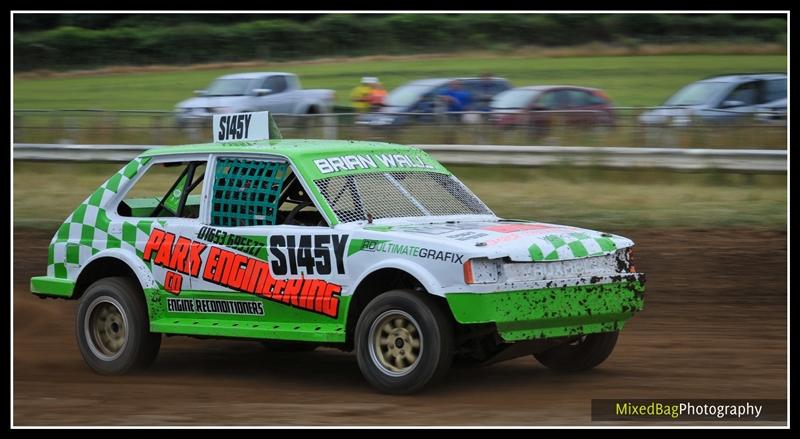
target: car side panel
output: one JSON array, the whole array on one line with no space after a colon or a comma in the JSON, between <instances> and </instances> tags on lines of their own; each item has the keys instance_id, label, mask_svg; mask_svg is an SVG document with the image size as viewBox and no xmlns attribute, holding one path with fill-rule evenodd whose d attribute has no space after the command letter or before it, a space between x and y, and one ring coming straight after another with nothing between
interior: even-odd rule
<instances>
[{"instance_id":1,"label":"car side panel","mask_svg":"<svg viewBox=\"0 0 800 439\"><path fill-rule=\"evenodd\" d=\"M79 274L92 257L105 250L116 249L134 254L141 254L143 247L137 245L148 235L155 220L141 221L135 220L114 222L104 207L120 190L124 190L146 165L150 158L136 158L105 182L76 208L61 225L51 241L48 254L47 277L76 281Z\"/></svg>"},{"instance_id":2,"label":"car side panel","mask_svg":"<svg viewBox=\"0 0 800 439\"><path fill-rule=\"evenodd\" d=\"M344 260L349 234L335 232L329 227L276 226L257 226L227 227L196 225L184 230L181 237L202 248L197 251L191 274L179 273L183 287L180 291L155 291L150 301L161 304L153 309L152 330L170 332L329 342L343 341L349 298L346 292L351 274Z\"/></svg>"}]
</instances>

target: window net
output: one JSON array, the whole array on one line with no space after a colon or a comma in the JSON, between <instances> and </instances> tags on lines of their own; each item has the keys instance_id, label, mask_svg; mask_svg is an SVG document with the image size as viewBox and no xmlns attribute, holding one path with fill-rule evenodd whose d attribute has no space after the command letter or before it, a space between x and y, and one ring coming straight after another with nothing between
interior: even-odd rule
<instances>
[{"instance_id":1,"label":"window net","mask_svg":"<svg viewBox=\"0 0 800 439\"><path fill-rule=\"evenodd\" d=\"M213 189L213 200L211 216L212 225L219 226L243 226L270 225L275 223L277 212L277 205L287 172L287 163L240 159L218 159L215 171L215 177Z\"/></svg>"},{"instance_id":2,"label":"window net","mask_svg":"<svg viewBox=\"0 0 800 439\"><path fill-rule=\"evenodd\" d=\"M485 205L455 177L443 174L427 172L395 172L391 173L370 173L332 177L314 181L340 222L349 222L366 220L369 213L373 219L405 217L444 216L451 215L479 214L492 215L491 210Z\"/></svg>"}]
</instances>

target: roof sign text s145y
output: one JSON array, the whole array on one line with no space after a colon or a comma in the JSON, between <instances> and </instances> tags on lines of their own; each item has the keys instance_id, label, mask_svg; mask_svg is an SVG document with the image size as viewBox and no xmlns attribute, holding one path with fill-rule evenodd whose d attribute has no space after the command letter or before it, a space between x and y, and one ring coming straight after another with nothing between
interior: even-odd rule
<instances>
[{"instance_id":1,"label":"roof sign text s145y","mask_svg":"<svg viewBox=\"0 0 800 439\"><path fill-rule=\"evenodd\" d=\"M212 130L214 143L220 143L236 141L245 141L264 140L269 139L269 112L262 112L241 113L225 114L214 114L213 119Z\"/></svg>"}]
</instances>

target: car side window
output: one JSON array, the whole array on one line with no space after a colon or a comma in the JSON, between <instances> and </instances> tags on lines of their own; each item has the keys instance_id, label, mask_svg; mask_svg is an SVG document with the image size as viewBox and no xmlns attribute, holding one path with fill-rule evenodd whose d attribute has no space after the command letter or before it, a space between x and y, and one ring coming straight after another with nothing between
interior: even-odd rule
<instances>
[{"instance_id":1,"label":"car side window","mask_svg":"<svg viewBox=\"0 0 800 439\"><path fill-rule=\"evenodd\" d=\"M554 103L552 109L558 110L568 108L571 104L571 90L558 90L554 92Z\"/></svg>"},{"instance_id":2,"label":"car side window","mask_svg":"<svg viewBox=\"0 0 800 439\"><path fill-rule=\"evenodd\" d=\"M493 85L493 90L494 94L498 94L511 88L509 84L507 82L503 81L495 81Z\"/></svg>"},{"instance_id":3,"label":"car side window","mask_svg":"<svg viewBox=\"0 0 800 439\"><path fill-rule=\"evenodd\" d=\"M584 91L578 90L569 90L568 93L569 97L568 102L568 107L579 107L588 106L590 103L590 95Z\"/></svg>"},{"instance_id":4,"label":"car side window","mask_svg":"<svg viewBox=\"0 0 800 439\"><path fill-rule=\"evenodd\" d=\"M608 103L602 96L595 94L587 93L588 97L587 96L587 101L589 105L604 105Z\"/></svg>"},{"instance_id":5,"label":"car side window","mask_svg":"<svg viewBox=\"0 0 800 439\"><path fill-rule=\"evenodd\" d=\"M276 75L266 78L264 81L261 88L270 89L272 94L284 92L287 88L287 82L285 77L280 75Z\"/></svg>"},{"instance_id":6,"label":"car side window","mask_svg":"<svg viewBox=\"0 0 800 439\"><path fill-rule=\"evenodd\" d=\"M787 98L787 81L786 77L781 79L777 79L769 80L764 82L764 95L762 103L766 103Z\"/></svg>"},{"instance_id":7,"label":"car side window","mask_svg":"<svg viewBox=\"0 0 800 439\"><path fill-rule=\"evenodd\" d=\"M287 162L238 158L221 158L216 160L213 176L211 211L211 225L232 227L243 226L272 225L276 223L278 202L286 176L288 166Z\"/></svg>"},{"instance_id":8,"label":"car side window","mask_svg":"<svg viewBox=\"0 0 800 439\"><path fill-rule=\"evenodd\" d=\"M480 91L480 84L478 81L472 80L460 80L462 86L465 91L469 93L474 95L476 93Z\"/></svg>"},{"instance_id":9,"label":"car side window","mask_svg":"<svg viewBox=\"0 0 800 439\"><path fill-rule=\"evenodd\" d=\"M489 110L492 97L498 93L497 81L478 79L476 80L464 81L465 88L470 94L472 98L472 103L469 110L487 111Z\"/></svg>"},{"instance_id":10,"label":"car side window","mask_svg":"<svg viewBox=\"0 0 800 439\"><path fill-rule=\"evenodd\" d=\"M290 168L287 175L278 203L278 211L276 220L276 224L298 225L309 226L328 226L327 222L319 211L297 176Z\"/></svg>"},{"instance_id":11,"label":"car side window","mask_svg":"<svg viewBox=\"0 0 800 439\"><path fill-rule=\"evenodd\" d=\"M759 98L758 98L761 81L751 81L737 86L728 96L723 102L730 101L742 102L741 106L748 106L755 105L759 102Z\"/></svg>"},{"instance_id":12,"label":"car side window","mask_svg":"<svg viewBox=\"0 0 800 439\"><path fill-rule=\"evenodd\" d=\"M273 225L287 224L292 225L321 226L328 225L288 163L284 161L221 157L217 159L214 171L211 211L211 225L227 227Z\"/></svg>"},{"instance_id":13,"label":"car side window","mask_svg":"<svg viewBox=\"0 0 800 439\"><path fill-rule=\"evenodd\" d=\"M117 212L120 216L129 217L167 217L198 218L200 209L202 185L206 166L206 161L192 161L190 162L172 162L155 164L148 168L145 173L126 194L124 198L117 207Z\"/></svg>"},{"instance_id":14,"label":"car side window","mask_svg":"<svg viewBox=\"0 0 800 439\"><path fill-rule=\"evenodd\" d=\"M556 95L557 91L547 91L541 96L536 103L536 106L540 107L546 110L555 109L556 107L556 100L557 96Z\"/></svg>"}]
</instances>

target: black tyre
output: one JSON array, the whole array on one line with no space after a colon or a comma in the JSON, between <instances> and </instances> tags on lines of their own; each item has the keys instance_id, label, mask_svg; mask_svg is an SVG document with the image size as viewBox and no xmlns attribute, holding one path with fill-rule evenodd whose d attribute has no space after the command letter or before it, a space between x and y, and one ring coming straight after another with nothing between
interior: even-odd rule
<instances>
[{"instance_id":1,"label":"black tyre","mask_svg":"<svg viewBox=\"0 0 800 439\"><path fill-rule=\"evenodd\" d=\"M608 332L582 336L575 341L554 347L540 353L534 354L535 358L545 366L551 369L563 372L573 372L591 369L597 366L607 359L615 347L618 337L618 332Z\"/></svg>"},{"instance_id":2,"label":"black tyre","mask_svg":"<svg viewBox=\"0 0 800 439\"><path fill-rule=\"evenodd\" d=\"M368 304L358 319L355 332L355 347L358 363L363 376L370 384L381 392L393 394L410 394L435 383L446 375L453 359L453 329L450 319L431 296L408 290L392 290L377 297Z\"/></svg>"},{"instance_id":3,"label":"black tyre","mask_svg":"<svg viewBox=\"0 0 800 439\"><path fill-rule=\"evenodd\" d=\"M267 350L273 352L310 352L315 350L318 346L314 344L310 343L286 341L270 340L261 341L262 346Z\"/></svg>"},{"instance_id":4,"label":"black tyre","mask_svg":"<svg viewBox=\"0 0 800 439\"><path fill-rule=\"evenodd\" d=\"M79 349L85 361L95 372L106 375L118 375L137 370L144 369L151 365L158 353L161 342L161 334L150 332L148 315L144 297L137 283L129 278L121 277L103 278L88 287L79 304L76 321L76 332Z\"/></svg>"}]
</instances>

